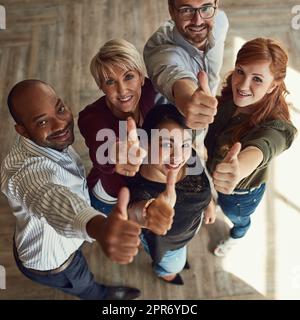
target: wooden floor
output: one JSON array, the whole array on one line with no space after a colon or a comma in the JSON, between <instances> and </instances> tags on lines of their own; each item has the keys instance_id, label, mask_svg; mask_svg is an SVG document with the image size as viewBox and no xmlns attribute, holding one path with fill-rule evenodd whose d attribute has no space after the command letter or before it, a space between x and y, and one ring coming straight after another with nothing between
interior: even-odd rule
<instances>
[{"instance_id":1,"label":"wooden floor","mask_svg":"<svg viewBox=\"0 0 300 320\"><path fill-rule=\"evenodd\" d=\"M300 255L298 251L300 223L300 205L297 182L300 178L298 166L300 145L298 139L292 149L274 162L272 179L267 193L253 220L253 226L244 241L225 259L214 258L211 251L216 242L227 234L229 227L221 214L214 225L202 229L189 245L188 254L192 269L182 272L185 284L182 288L168 285L156 279L151 270L149 257L141 250L134 262L127 266L119 266L110 262L103 254L97 244L86 245L84 251L97 280L109 284L126 284L138 287L143 291L141 299L300 299ZM111 38L120 37L131 41L141 51L146 40L164 20L168 18L167 0L18 0L2 0L1 4L6 7L7 19L7 30L0 32L0 149L0 161L12 145L15 135L12 121L8 115L6 104L7 92L16 82L26 78L39 78L53 85L60 96L72 107L75 117L84 106L97 98L99 93L89 72L89 61L102 44ZM230 21L230 29L227 40L222 76L232 68L236 51L243 41L259 36L277 38L286 45L290 56L289 86L294 104L293 116L299 129L300 32L291 28L293 1L270 0L266 1L245 1L221 0ZM0 194L0 264L6 268L7 279L6 290L0 290L0 299L74 299L64 294L33 283L20 274L11 255L12 237L15 223L4 196ZM84 161L86 168L90 167L88 153L76 128L76 140L75 147Z\"/></svg>"}]
</instances>

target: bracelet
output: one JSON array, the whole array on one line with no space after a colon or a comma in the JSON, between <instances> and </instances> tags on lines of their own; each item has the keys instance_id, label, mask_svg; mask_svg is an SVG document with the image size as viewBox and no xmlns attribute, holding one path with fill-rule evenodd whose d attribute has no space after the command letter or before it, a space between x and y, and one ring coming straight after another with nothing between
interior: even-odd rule
<instances>
[{"instance_id":1,"label":"bracelet","mask_svg":"<svg viewBox=\"0 0 300 320\"><path fill-rule=\"evenodd\" d=\"M148 200L145 205L143 209L142 216L145 218L147 214L147 209L151 204L151 203L157 199L154 198L152 198Z\"/></svg>"}]
</instances>

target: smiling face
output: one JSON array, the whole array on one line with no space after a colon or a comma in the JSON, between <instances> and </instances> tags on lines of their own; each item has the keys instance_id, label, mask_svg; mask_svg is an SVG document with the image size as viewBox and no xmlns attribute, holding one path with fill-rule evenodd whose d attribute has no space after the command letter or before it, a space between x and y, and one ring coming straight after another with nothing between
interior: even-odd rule
<instances>
[{"instance_id":1,"label":"smiling face","mask_svg":"<svg viewBox=\"0 0 300 320\"><path fill-rule=\"evenodd\" d=\"M115 116L120 119L124 120L133 115L137 109L141 95L141 90L144 83L144 77L140 75L139 71L133 70L125 70L118 66L111 66L110 70L107 71L107 77L101 77L101 84L100 89L104 92L108 106Z\"/></svg>"},{"instance_id":2,"label":"smiling face","mask_svg":"<svg viewBox=\"0 0 300 320\"><path fill-rule=\"evenodd\" d=\"M236 106L241 107L246 107L260 101L265 95L271 93L276 86L274 82L274 77L270 70L270 63L266 61L262 62L253 63L248 65L243 65L237 64L233 73L232 78L232 87L233 99Z\"/></svg>"},{"instance_id":3,"label":"smiling face","mask_svg":"<svg viewBox=\"0 0 300 320\"><path fill-rule=\"evenodd\" d=\"M23 136L31 140L40 146L49 148L61 151L70 145L74 142L74 137L73 126L74 128L73 116L69 108L63 103L61 99L57 97L55 92L50 86L43 84L39 84L33 86L18 96L15 97L13 102L15 111L21 121L20 123L15 126L17 132Z\"/></svg>"},{"instance_id":4,"label":"smiling face","mask_svg":"<svg viewBox=\"0 0 300 320\"><path fill-rule=\"evenodd\" d=\"M172 121L167 122L163 123L159 126L151 140L151 153L154 150L158 150L158 161L156 161L151 165L152 169L156 171L161 177L166 177L168 170L178 170L183 167L186 162L190 158L192 150L192 137L190 133L191 130L184 129L176 123ZM158 143L158 148L153 147L153 143ZM152 154L151 155L151 159L156 159Z\"/></svg>"},{"instance_id":5,"label":"smiling face","mask_svg":"<svg viewBox=\"0 0 300 320\"><path fill-rule=\"evenodd\" d=\"M175 24L179 32L186 40L199 49L203 50L209 34L214 24L214 16L209 19L205 19L201 18L199 12L196 12L192 18L186 21L182 13L185 9L189 10L189 8L197 8L205 6L215 6L215 0L175 0L173 5L169 5L169 10L171 17Z\"/></svg>"}]
</instances>

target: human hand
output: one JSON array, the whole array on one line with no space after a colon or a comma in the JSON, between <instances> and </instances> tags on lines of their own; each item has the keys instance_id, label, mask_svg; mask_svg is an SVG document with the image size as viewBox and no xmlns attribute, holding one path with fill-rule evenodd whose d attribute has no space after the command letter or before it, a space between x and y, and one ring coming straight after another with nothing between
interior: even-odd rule
<instances>
[{"instance_id":1,"label":"human hand","mask_svg":"<svg viewBox=\"0 0 300 320\"><path fill-rule=\"evenodd\" d=\"M176 192L175 188L176 180L179 169L175 170L169 170L167 174L166 188L149 206L146 210L145 223L145 227L149 229L153 232L159 235L166 235L167 231L171 229L173 221L174 213L174 208L176 201Z\"/></svg>"},{"instance_id":2,"label":"human hand","mask_svg":"<svg viewBox=\"0 0 300 320\"><path fill-rule=\"evenodd\" d=\"M199 87L193 94L186 102L184 107L181 108L182 113L183 112L186 119L186 124L189 128L194 129L199 129L206 128L214 121L214 117L217 112L217 106L218 102L216 98L212 96L208 83L208 79L207 75L204 71L200 71L198 75Z\"/></svg>"},{"instance_id":3,"label":"human hand","mask_svg":"<svg viewBox=\"0 0 300 320\"><path fill-rule=\"evenodd\" d=\"M141 228L138 223L128 220L127 207L129 200L129 192L127 188L122 188L119 193L118 197L118 201L112 212L100 225L94 237L100 244L104 252L111 260L120 264L126 264L132 262L134 257L138 252L138 247L140 243L139 236L141 232Z\"/></svg>"},{"instance_id":4,"label":"human hand","mask_svg":"<svg viewBox=\"0 0 300 320\"><path fill-rule=\"evenodd\" d=\"M204 223L207 224L213 224L215 222L216 218L216 208L215 204L213 200L211 200L211 201L206 209L205 208L204 215Z\"/></svg>"},{"instance_id":5,"label":"human hand","mask_svg":"<svg viewBox=\"0 0 300 320\"><path fill-rule=\"evenodd\" d=\"M147 155L147 151L140 146L138 137L137 132L136 124L133 118L129 117L127 120L127 141L120 141L116 142L116 145L111 149L116 151L116 155L112 157L115 163L115 170L118 174L126 176L134 176L139 170L141 164L142 164L143 160Z\"/></svg>"},{"instance_id":6,"label":"human hand","mask_svg":"<svg viewBox=\"0 0 300 320\"><path fill-rule=\"evenodd\" d=\"M217 165L215 170L213 174L213 179L216 190L222 193L227 194L231 194L240 180L240 166L238 156L241 150L241 143L237 142L231 148L222 162Z\"/></svg>"}]
</instances>

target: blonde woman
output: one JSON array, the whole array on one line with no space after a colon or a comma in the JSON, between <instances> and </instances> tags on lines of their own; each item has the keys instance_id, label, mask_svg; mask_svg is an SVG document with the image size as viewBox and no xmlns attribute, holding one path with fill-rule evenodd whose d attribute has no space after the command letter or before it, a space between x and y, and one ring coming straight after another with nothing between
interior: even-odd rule
<instances>
[{"instance_id":1,"label":"blonde woman","mask_svg":"<svg viewBox=\"0 0 300 320\"><path fill-rule=\"evenodd\" d=\"M95 80L97 85L104 95L80 112L78 123L80 131L85 140L93 166L87 178L92 204L95 208L105 213L109 213L116 202L118 192L125 183L124 176L134 176L139 169L139 165L130 163L120 164L117 160L116 164L107 163L102 165L103 161L97 161L97 151L104 141L96 141L97 132L102 129L113 129L117 139L119 138L119 120L128 120L128 127L133 128L141 126L148 111L153 107L154 103L155 93L150 80L145 77L145 69L142 57L134 46L125 40L121 39L113 39L104 44L93 58L90 65L91 73Z\"/></svg>"}]
</instances>

